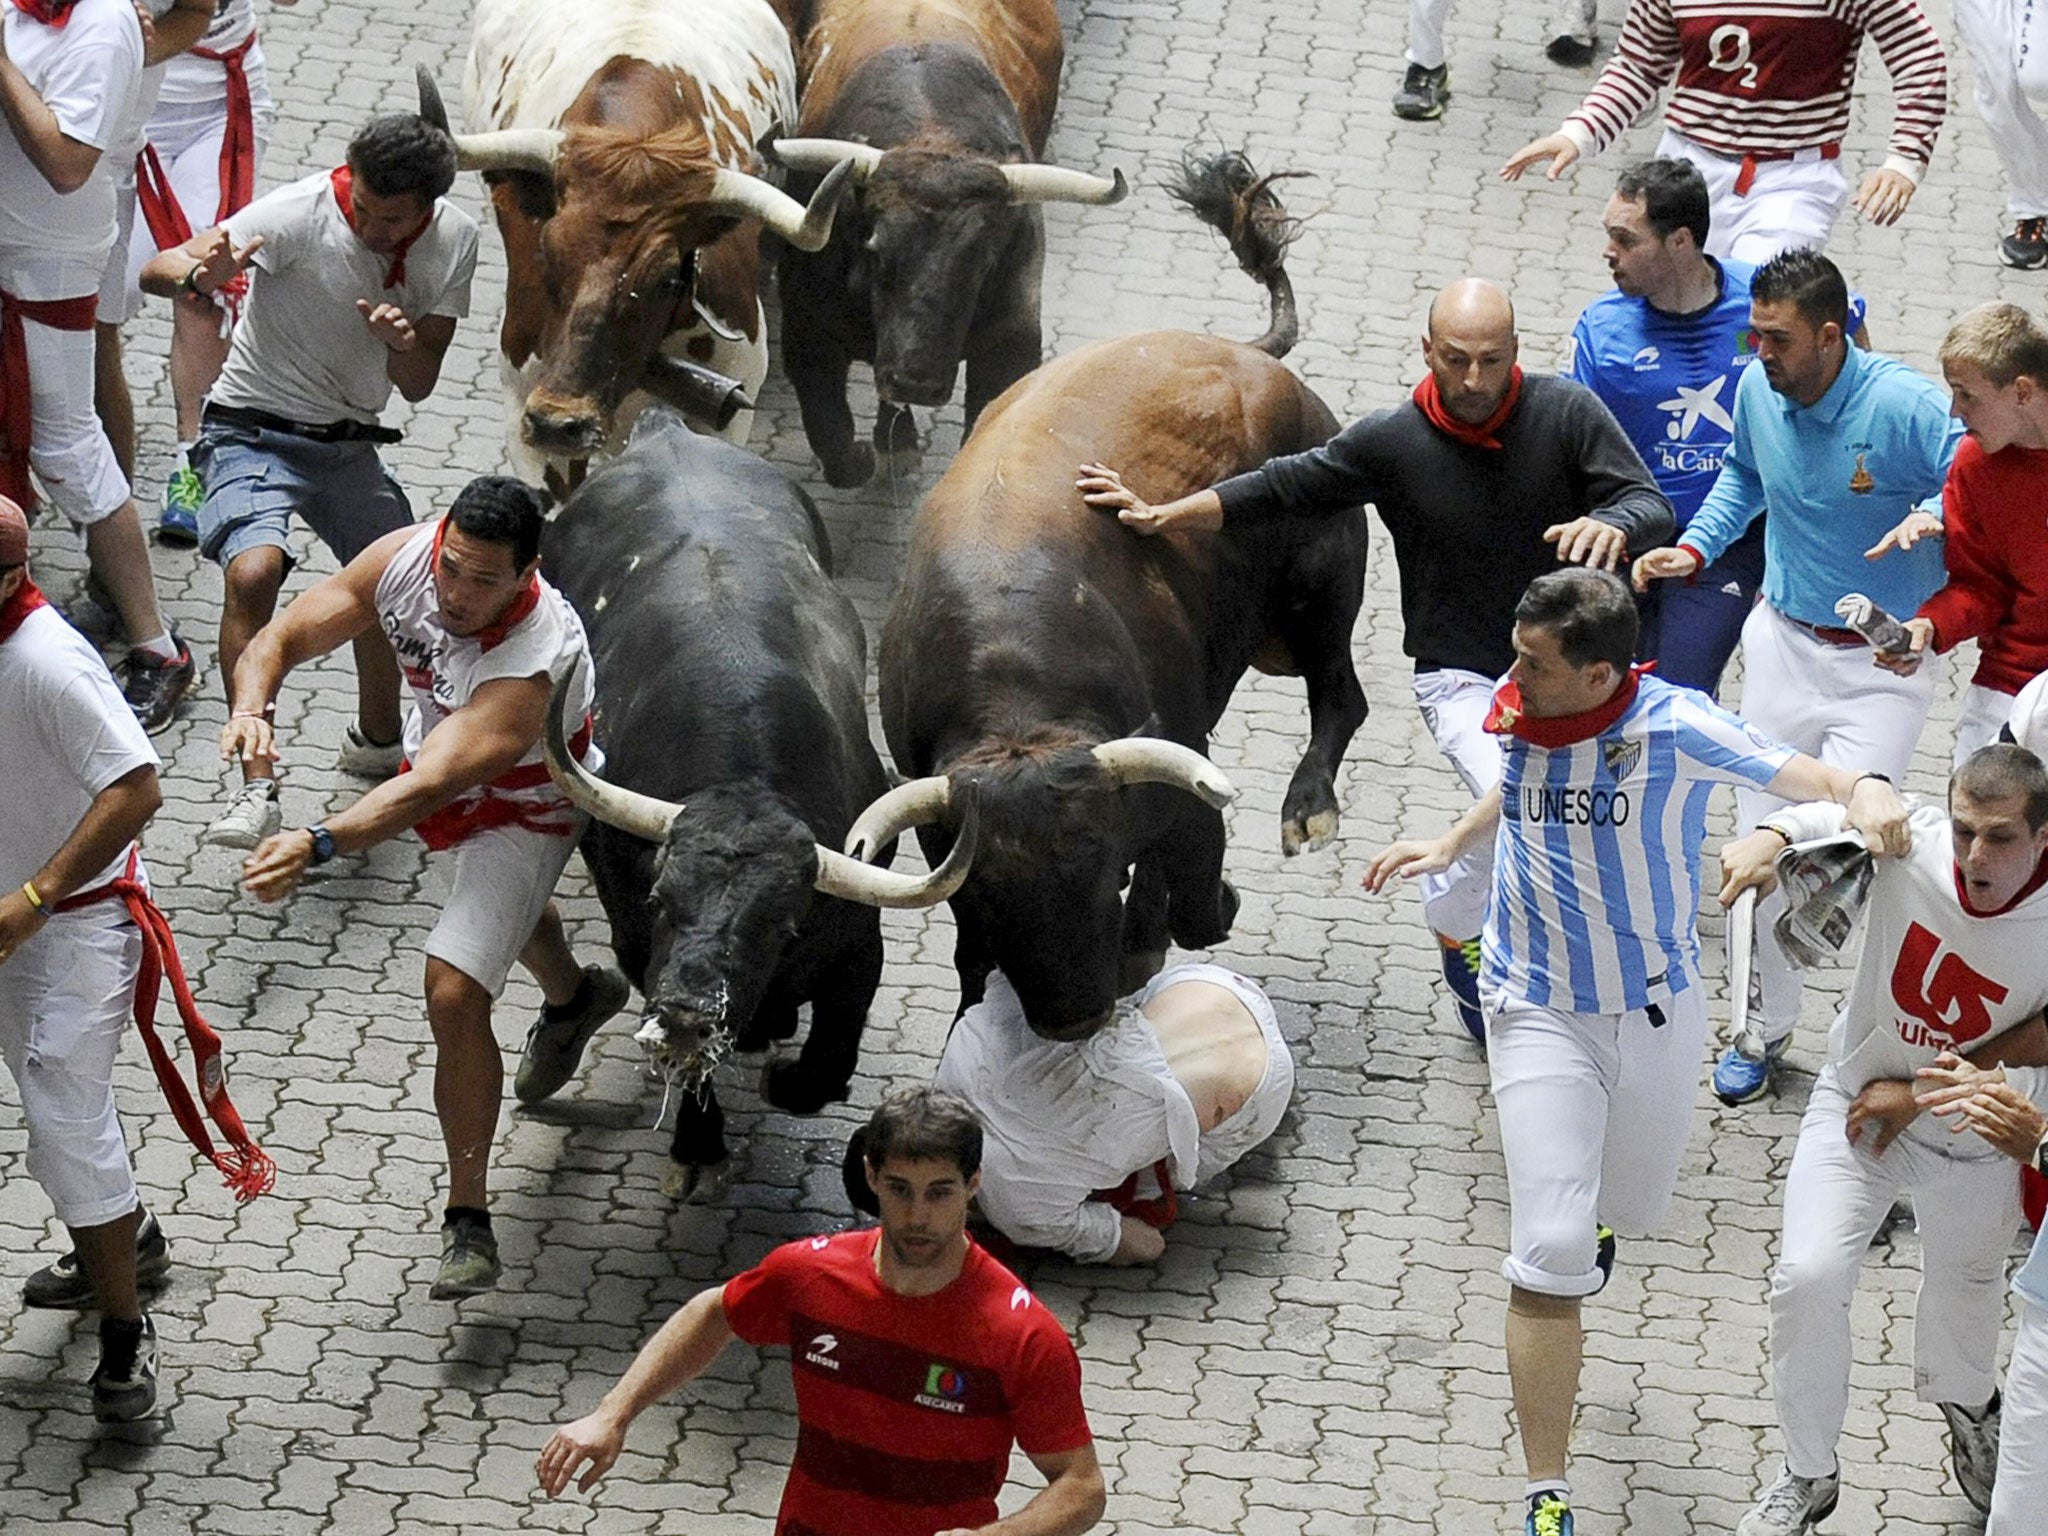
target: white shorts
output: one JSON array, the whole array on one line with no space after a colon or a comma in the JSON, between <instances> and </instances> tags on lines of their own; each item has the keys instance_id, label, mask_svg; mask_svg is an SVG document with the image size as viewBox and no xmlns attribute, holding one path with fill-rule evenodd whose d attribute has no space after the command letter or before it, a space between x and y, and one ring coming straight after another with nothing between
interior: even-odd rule
<instances>
[{"instance_id":1,"label":"white shorts","mask_svg":"<svg viewBox=\"0 0 2048 1536\"><path fill-rule=\"evenodd\" d=\"M1985 1536L2037 1536L2048 1508L2048 1311L2021 1297L2019 1322L2005 1379L1997 1465L1992 1504Z\"/></svg>"},{"instance_id":2,"label":"white shorts","mask_svg":"<svg viewBox=\"0 0 2048 1536\"><path fill-rule=\"evenodd\" d=\"M1497 682L1472 671L1445 668L1416 673L1413 684L1417 704L1436 744L1474 801L1500 783L1502 753L1499 739L1482 729ZM1487 838L1444 873L1425 876L1418 882L1426 920L1434 933L1460 943L1478 938L1483 928L1493 872L1493 838Z\"/></svg>"},{"instance_id":3,"label":"white shorts","mask_svg":"<svg viewBox=\"0 0 2048 1536\"><path fill-rule=\"evenodd\" d=\"M148 124L147 139L156 150L174 195L194 235L216 225L221 197L219 161L228 122L225 97L211 101L192 103L160 103ZM158 250L145 222L133 238L126 236L116 245L124 260L123 319L138 313L141 306L140 272ZM276 114L261 70L250 73L259 176Z\"/></svg>"},{"instance_id":4,"label":"white shorts","mask_svg":"<svg viewBox=\"0 0 2048 1536\"><path fill-rule=\"evenodd\" d=\"M117 512L132 494L94 408L95 339L93 331L59 331L25 319L23 329L31 382L32 430L30 465L51 503L76 525L89 526ZM98 291L104 258L62 258L0 246L0 289L30 300L57 300Z\"/></svg>"},{"instance_id":5,"label":"white shorts","mask_svg":"<svg viewBox=\"0 0 2048 1536\"><path fill-rule=\"evenodd\" d=\"M28 1141L26 1165L67 1227L98 1227L135 1211L139 1202L131 1163L114 1102L113 1071L123 1035L133 1017L135 987L142 953L142 938L120 902L105 902L53 917L0 968L0 1051L19 1092Z\"/></svg>"},{"instance_id":6,"label":"white shorts","mask_svg":"<svg viewBox=\"0 0 2048 1536\"><path fill-rule=\"evenodd\" d=\"M502 993L512 966L532 935L588 820L579 816L573 833L555 837L516 826L493 827L479 832L434 857L433 863L444 871L451 887L442 913L425 946L427 955L445 962L484 988L494 1000Z\"/></svg>"},{"instance_id":7,"label":"white shorts","mask_svg":"<svg viewBox=\"0 0 2048 1536\"><path fill-rule=\"evenodd\" d=\"M1978 750L1999 740L1999 733L2012 717L2015 695L1972 683L1962 692L1956 721L1952 765L1958 767Z\"/></svg>"},{"instance_id":8,"label":"white shorts","mask_svg":"<svg viewBox=\"0 0 2048 1536\"><path fill-rule=\"evenodd\" d=\"M1685 159L1699 169L1708 189L1712 226L1703 250L1710 256L1760 264L1787 249L1803 247L1824 250L1834 224L1849 200L1850 190L1837 158L1825 158L1819 149L1803 150L1790 159L1758 161L1747 193L1737 193L1735 187L1744 165L1743 158L1716 153L1667 127L1658 144L1657 157Z\"/></svg>"},{"instance_id":9,"label":"white shorts","mask_svg":"<svg viewBox=\"0 0 2048 1536\"><path fill-rule=\"evenodd\" d=\"M1588 1015L1541 1007L1499 992L1486 998L1488 1060L1509 1184L1512 1246L1501 1272L1513 1286L1543 1295L1583 1298L1604 1283L1596 1261L1598 1225L1640 1236L1659 1225L1675 1191L1699 1085L1705 1029L1704 991L1696 980L1660 1005L1665 1022L1656 1025L1645 1012Z\"/></svg>"}]
</instances>

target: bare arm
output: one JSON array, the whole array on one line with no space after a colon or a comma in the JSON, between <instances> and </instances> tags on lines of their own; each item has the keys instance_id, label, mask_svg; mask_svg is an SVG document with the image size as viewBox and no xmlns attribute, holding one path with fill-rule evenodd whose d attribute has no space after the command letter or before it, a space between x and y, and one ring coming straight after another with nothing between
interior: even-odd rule
<instances>
[{"instance_id":1,"label":"bare arm","mask_svg":"<svg viewBox=\"0 0 2048 1536\"><path fill-rule=\"evenodd\" d=\"M4 36L0 36L0 112L32 166L57 193L67 195L84 186L99 162L101 150L65 135L56 117L19 68L5 53Z\"/></svg>"},{"instance_id":2,"label":"bare arm","mask_svg":"<svg viewBox=\"0 0 2048 1536\"><path fill-rule=\"evenodd\" d=\"M74 830L31 880L45 909L38 911L21 888L0 896L0 965L22 944L40 930L54 905L75 894L138 836L162 803L156 767L144 763L98 792Z\"/></svg>"},{"instance_id":3,"label":"bare arm","mask_svg":"<svg viewBox=\"0 0 2048 1536\"><path fill-rule=\"evenodd\" d=\"M145 31L144 67L150 67L162 63L193 48L203 37L217 10L216 0L175 0L173 8Z\"/></svg>"},{"instance_id":4,"label":"bare arm","mask_svg":"<svg viewBox=\"0 0 2048 1536\"><path fill-rule=\"evenodd\" d=\"M1451 830L1436 840L1399 840L1381 851L1371 862L1362 882L1367 891L1379 892L1394 877L1409 879L1446 870L1496 827L1502 810L1502 791L1498 783L1460 817Z\"/></svg>"},{"instance_id":5,"label":"bare arm","mask_svg":"<svg viewBox=\"0 0 2048 1536\"><path fill-rule=\"evenodd\" d=\"M1795 754L1766 787L1768 793L1796 803L1826 800L1846 807L1845 826L1862 834L1873 856L1899 856L1911 847L1907 808L1889 781L1871 775L1829 765L1803 754Z\"/></svg>"},{"instance_id":6,"label":"bare arm","mask_svg":"<svg viewBox=\"0 0 2048 1536\"><path fill-rule=\"evenodd\" d=\"M1035 1467L1048 1479L1047 1486L1016 1514L972 1530L964 1529L942 1532L938 1536L1080 1536L1099 1522L1106 1506L1105 1486L1092 1441L1064 1454L1030 1457Z\"/></svg>"},{"instance_id":7,"label":"bare arm","mask_svg":"<svg viewBox=\"0 0 2048 1536\"><path fill-rule=\"evenodd\" d=\"M640 1413L702 1373L735 1336L725 1316L722 1285L701 1293L677 1311L637 1355L631 1366L590 1415L557 1429L535 1463L539 1486L550 1498L562 1493L580 1465L589 1463L576 1485L585 1492L618 1460L627 1428Z\"/></svg>"}]
</instances>

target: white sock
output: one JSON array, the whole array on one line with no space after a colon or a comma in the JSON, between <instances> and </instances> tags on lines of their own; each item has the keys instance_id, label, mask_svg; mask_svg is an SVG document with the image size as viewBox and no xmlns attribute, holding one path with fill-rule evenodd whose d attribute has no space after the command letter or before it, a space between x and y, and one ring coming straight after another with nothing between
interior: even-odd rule
<instances>
[{"instance_id":1,"label":"white sock","mask_svg":"<svg viewBox=\"0 0 2048 1536\"><path fill-rule=\"evenodd\" d=\"M168 661L176 659L180 650L180 645L170 631L166 631L151 639L136 644L133 649L147 653L159 660Z\"/></svg>"},{"instance_id":2,"label":"white sock","mask_svg":"<svg viewBox=\"0 0 2048 1536\"><path fill-rule=\"evenodd\" d=\"M1529 1481L1525 1486L1525 1502L1532 1502L1546 1492L1555 1494L1569 1502L1570 1489L1568 1481L1564 1479L1544 1479Z\"/></svg>"},{"instance_id":3,"label":"white sock","mask_svg":"<svg viewBox=\"0 0 2048 1536\"><path fill-rule=\"evenodd\" d=\"M176 446L176 467L186 468L190 467L190 452L196 445L196 439L189 441L179 441Z\"/></svg>"}]
</instances>

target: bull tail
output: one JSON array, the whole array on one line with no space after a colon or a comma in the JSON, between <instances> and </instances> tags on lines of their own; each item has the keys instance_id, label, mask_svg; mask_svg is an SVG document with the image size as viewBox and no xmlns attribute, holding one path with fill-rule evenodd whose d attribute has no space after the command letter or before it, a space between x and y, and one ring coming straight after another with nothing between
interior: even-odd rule
<instances>
[{"instance_id":1,"label":"bull tail","mask_svg":"<svg viewBox=\"0 0 2048 1536\"><path fill-rule=\"evenodd\" d=\"M1309 173L1289 171L1261 175L1242 151L1227 151L1204 156L1191 149L1183 153L1179 174L1167 184L1166 192L1226 239L1241 268L1269 291L1270 319L1268 331L1250 345L1276 358L1284 357L1299 340L1299 322L1293 290L1284 265L1287 251L1301 231L1302 221L1289 215L1272 188L1273 182Z\"/></svg>"}]
</instances>

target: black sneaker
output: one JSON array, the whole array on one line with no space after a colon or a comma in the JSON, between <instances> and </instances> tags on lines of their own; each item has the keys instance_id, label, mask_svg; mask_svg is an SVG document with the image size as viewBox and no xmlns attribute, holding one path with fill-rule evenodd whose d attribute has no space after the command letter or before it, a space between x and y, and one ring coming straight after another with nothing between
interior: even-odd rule
<instances>
[{"instance_id":1,"label":"black sneaker","mask_svg":"<svg viewBox=\"0 0 2048 1536\"><path fill-rule=\"evenodd\" d=\"M1546 44L1546 55L1555 63L1572 66L1585 66L1592 62L1597 47L1597 0L1557 0L1550 36Z\"/></svg>"},{"instance_id":2,"label":"black sneaker","mask_svg":"<svg viewBox=\"0 0 2048 1536\"><path fill-rule=\"evenodd\" d=\"M621 1010L631 997L631 986L620 973L607 967L586 966L581 1006L565 1005L568 1010L557 1017L555 1010L546 1007L530 1031L514 1083L515 1096L523 1105L541 1102L560 1090L576 1072L587 1043L601 1025Z\"/></svg>"},{"instance_id":3,"label":"black sneaker","mask_svg":"<svg viewBox=\"0 0 2048 1536\"><path fill-rule=\"evenodd\" d=\"M1407 68L1402 87L1393 100L1393 109L1396 115L1407 120L1434 120L1441 117L1449 97L1447 64L1432 69L1411 63Z\"/></svg>"},{"instance_id":4,"label":"black sneaker","mask_svg":"<svg viewBox=\"0 0 2048 1536\"><path fill-rule=\"evenodd\" d=\"M2034 217L2018 219L2012 234L2002 237L1999 246L2001 259L2005 265L2022 270L2036 269L2048 264L2048 219Z\"/></svg>"},{"instance_id":5,"label":"black sneaker","mask_svg":"<svg viewBox=\"0 0 2048 1536\"><path fill-rule=\"evenodd\" d=\"M24 1284L23 1299L26 1305L42 1308L75 1309L92 1306L95 1294L75 1248L50 1265L32 1274ZM137 1229L136 1280L139 1287L148 1290L159 1289L166 1283L171 1263L168 1242L153 1214L145 1211Z\"/></svg>"},{"instance_id":6,"label":"black sneaker","mask_svg":"<svg viewBox=\"0 0 2048 1536\"><path fill-rule=\"evenodd\" d=\"M1596 1228L1596 1264L1601 1276L1599 1290L1604 1290L1611 1277L1617 1254L1616 1236L1612 1229L1602 1224Z\"/></svg>"},{"instance_id":7,"label":"black sneaker","mask_svg":"<svg viewBox=\"0 0 2048 1536\"><path fill-rule=\"evenodd\" d=\"M138 1323L103 1317L100 1326L101 1358L90 1379L94 1418L101 1423L127 1423L146 1417L154 1408L157 1395L158 1351L154 1322L146 1313Z\"/></svg>"},{"instance_id":8,"label":"black sneaker","mask_svg":"<svg viewBox=\"0 0 2048 1536\"><path fill-rule=\"evenodd\" d=\"M179 644L176 656L165 660L140 649L130 651L124 670L123 697L148 733L157 734L172 722L178 705L195 684L197 676L196 664L190 650L173 630L171 638Z\"/></svg>"}]
</instances>

